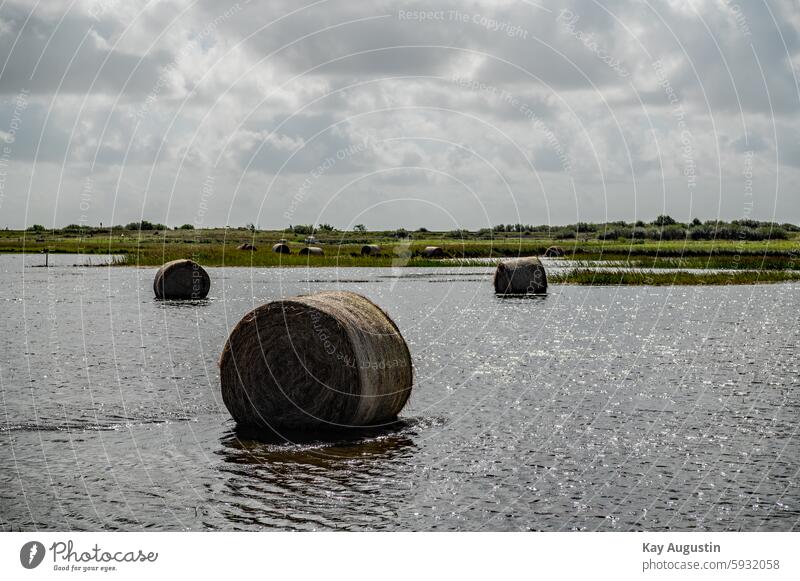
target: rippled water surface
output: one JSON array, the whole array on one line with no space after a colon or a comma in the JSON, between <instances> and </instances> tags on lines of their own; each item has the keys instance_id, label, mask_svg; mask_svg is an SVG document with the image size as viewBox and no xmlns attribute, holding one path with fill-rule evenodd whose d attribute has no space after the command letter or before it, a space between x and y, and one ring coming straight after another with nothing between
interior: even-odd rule
<instances>
[{"instance_id":1,"label":"rippled water surface","mask_svg":"<svg viewBox=\"0 0 800 581\"><path fill-rule=\"evenodd\" d=\"M210 299L193 303L159 302L152 298L153 269L74 267L82 262L61 257L54 268L34 268L42 259L0 255L0 524L6 529L141 530L268 529L427 530L797 530L800 517L800 426L799 285L728 287L585 287L552 285L547 298L502 300L493 296L489 268L403 269L208 269L213 281ZM411 347L416 373L412 398L396 430L336 442L262 443L238 436L219 394L217 359L230 328L252 307L278 297L334 288L353 290L374 299L393 317Z\"/></svg>"}]
</instances>

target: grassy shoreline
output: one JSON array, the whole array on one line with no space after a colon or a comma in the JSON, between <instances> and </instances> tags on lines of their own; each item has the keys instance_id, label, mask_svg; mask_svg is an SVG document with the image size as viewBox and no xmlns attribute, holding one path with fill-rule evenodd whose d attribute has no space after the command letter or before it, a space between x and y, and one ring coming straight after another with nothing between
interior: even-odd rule
<instances>
[{"instance_id":1,"label":"grassy shoreline","mask_svg":"<svg viewBox=\"0 0 800 581\"><path fill-rule=\"evenodd\" d=\"M297 253L305 246L304 237L281 231L208 230L126 231L87 235L44 232L0 231L0 253L61 253L117 256L113 266L154 267L173 259L190 258L208 267L408 267L489 266L486 260L518 256L541 256L550 245L563 247L570 272L550 275L553 283L594 285L749 284L794 281L800 279L800 239L753 241L722 240L704 241L646 241L582 239L560 240L519 236L504 236L491 239L455 238L442 233L415 233L411 238L399 239L382 232L344 233L336 232L318 236L314 245L324 248L325 256L302 256ZM423 257L422 252L426 246L440 246L451 261ZM293 253L286 255L271 252L272 245L285 237ZM361 256L361 246L368 243L381 245L380 256ZM698 273L643 272L639 269L697 269L710 271ZM256 245L257 251L237 249L243 243ZM608 266L618 270L599 272L592 266Z\"/></svg>"},{"instance_id":2,"label":"grassy shoreline","mask_svg":"<svg viewBox=\"0 0 800 581\"><path fill-rule=\"evenodd\" d=\"M800 281L800 272L786 271L766 271L756 272L748 271L710 272L704 273L690 272L663 272L619 271L604 271L600 272L582 269L575 269L566 273L548 276L549 282L556 284L565 284L589 286L708 286L773 284Z\"/></svg>"}]
</instances>

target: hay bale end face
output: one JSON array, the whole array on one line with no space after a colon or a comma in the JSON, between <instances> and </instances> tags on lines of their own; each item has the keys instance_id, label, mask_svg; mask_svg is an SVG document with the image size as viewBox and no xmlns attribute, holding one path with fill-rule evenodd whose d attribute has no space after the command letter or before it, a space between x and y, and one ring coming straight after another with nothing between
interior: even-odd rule
<instances>
[{"instance_id":1,"label":"hay bale end face","mask_svg":"<svg viewBox=\"0 0 800 581\"><path fill-rule=\"evenodd\" d=\"M249 251L256 251L257 249L255 245L248 243L243 243L237 247L238 250Z\"/></svg>"},{"instance_id":2,"label":"hay bale end face","mask_svg":"<svg viewBox=\"0 0 800 581\"><path fill-rule=\"evenodd\" d=\"M442 248L433 246L427 246L422 252L422 256L429 258L444 258L445 254Z\"/></svg>"},{"instance_id":3,"label":"hay bale end face","mask_svg":"<svg viewBox=\"0 0 800 581\"><path fill-rule=\"evenodd\" d=\"M176 299L180 300L205 298L208 294L210 289L210 278L207 272L198 264L191 260L183 259L169 262L165 264L157 271L154 281L154 292L157 299Z\"/></svg>"},{"instance_id":4,"label":"hay bale end face","mask_svg":"<svg viewBox=\"0 0 800 581\"><path fill-rule=\"evenodd\" d=\"M300 255L323 256L324 252L322 248L316 247L303 247L299 252Z\"/></svg>"},{"instance_id":5,"label":"hay bale end face","mask_svg":"<svg viewBox=\"0 0 800 581\"><path fill-rule=\"evenodd\" d=\"M495 292L500 295L513 295L542 294L547 292L547 279L545 270L539 259L535 257L528 257L501 261L497 267L494 278Z\"/></svg>"},{"instance_id":6,"label":"hay bale end face","mask_svg":"<svg viewBox=\"0 0 800 581\"><path fill-rule=\"evenodd\" d=\"M220 363L222 398L228 410L241 427L293 430L319 430L380 425L395 420L410 396L413 376L410 352L396 325L380 308L363 296L351 292L331 291L270 302L248 313L233 329L222 352Z\"/></svg>"},{"instance_id":7,"label":"hay bale end face","mask_svg":"<svg viewBox=\"0 0 800 581\"><path fill-rule=\"evenodd\" d=\"M284 243L278 243L274 245L273 244L272 250L273 252L281 254L288 254L292 253L288 245Z\"/></svg>"},{"instance_id":8,"label":"hay bale end face","mask_svg":"<svg viewBox=\"0 0 800 581\"><path fill-rule=\"evenodd\" d=\"M364 256L376 256L380 255L381 247L377 245L363 245L360 253Z\"/></svg>"},{"instance_id":9,"label":"hay bale end face","mask_svg":"<svg viewBox=\"0 0 800 581\"><path fill-rule=\"evenodd\" d=\"M559 257L563 257L566 253L562 247L556 246L552 246L547 248L544 254L545 257L555 258Z\"/></svg>"}]
</instances>

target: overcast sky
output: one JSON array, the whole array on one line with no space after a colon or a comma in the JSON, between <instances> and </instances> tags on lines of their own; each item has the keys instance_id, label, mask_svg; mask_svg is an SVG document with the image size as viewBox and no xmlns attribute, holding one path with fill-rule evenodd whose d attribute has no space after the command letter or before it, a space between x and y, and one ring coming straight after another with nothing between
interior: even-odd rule
<instances>
[{"instance_id":1,"label":"overcast sky","mask_svg":"<svg viewBox=\"0 0 800 581\"><path fill-rule=\"evenodd\" d=\"M523 1L222 1L49 0L38 2L4 1L0 15L0 227L118 224L138 220L205 226L256 224L263 229L326 222L345 229L362 222L370 228L474 229L501 223L559 224L586 221L650 219L664 211L681 220L745 218L800 223L800 91L798 83L800 9L794 0L720 0L527 2Z\"/></svg>"}]
</instances>

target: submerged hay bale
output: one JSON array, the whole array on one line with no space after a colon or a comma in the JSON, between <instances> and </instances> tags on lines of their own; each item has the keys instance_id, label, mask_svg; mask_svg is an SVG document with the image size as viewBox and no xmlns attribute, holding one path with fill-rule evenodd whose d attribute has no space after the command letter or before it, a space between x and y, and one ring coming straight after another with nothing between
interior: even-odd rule
<instances>
[{"instance_id":1,"label":"submerged hay bale","mask_svg":"<svg viewBox=\"0 0 800 581\"><path fill-rule=\"evenodd\" d=\"M375 256L380 255L381 247L377 245L364 245L361 250L361 254L367 256Z\"/></svg>"},{"instance_id":2,"label":"submerged hay bale","mask_svg":"<svg viewBox=\"0 0 800 581\"><path fill-rule=\"evenodd\" d=\"M545 257L562 257L566 254L564 248L557 246L552 246L547 248L544 254Z\"/></svg>"},{"instance_id":3,"label":"submerged hay bale","mask_svg":"<svg viewBox=\"0 0 800 581\"><path fill-rule=\"evenodd\" d=\"M223 402L241 427L269 427L289 430L320 429L376 425L394 420L409 398L412 385L412 364L409 350L394 322L376 305L361 295L343 291L331 291L270 302L248 313L231 332L221 355L220 372Z\"/></svg>"},{"instance_id":4,"label":"submerged hay bale","mask_svg":"<svg viewBox=\"0 0 800 581\"><path fill-rule=\"evenodd\" d=\"M494 278L495 293L504 295L542 294L547 292L547 283L546 272L539 259L535 257L527 257L502 261L497 267Z\"/></svg>"},{"instance_id":5,"label":"submerged hay bale","mask_svg":"<svg viewBox=\"0 0 800 581\"><path fill-rule=\"evenodd\" d=\"M157 271L154 281L154 292L156 297L160 299L201 299L206 297L210 289L210 278L207 272L196 262L186 259L182 259L166 263Z\"/></svg>"},{"instance_id":6,"label":"submerged hay bale","mask_svg":"<svg viewBox=\"0 0 800 581\"><path fill-rule=\"evenodd\" d=\"M248 243L243 243L237 247L238 250L251 251L256 251L257 249L255 245Z\"/></svg>"},{"instance_id":7,"label":"submerged hay bale","mask_svg":"<svg viewBox=\"0 0 800 581\"><path fill-rule=\"evenodd\" d=\"M299 252L300 256L301 255L324 256L324 252L322 248L316 247L303 247Z\"/></svg>"},{"instance_id":8,"label":"submerged hay bale","mask_svg":"<svg viewBox=\"0 0 800 581\"><path fill-rule=\"evenodd\" d=\"M288 254L292 253L288 245L284 243L281 242L274 245L273 244L272 250L273 252L283 254Z\"/></svg>"},{"instance_id":9,"label":"submerged hay bale","mask_svg":"<svg viewBox=\"0 0 800 581\"><path fill-rule=\"evenodd\" d=\"M445 256L445 254L442 248L434 246L427 246L422 252L422 256L429 258L441 258Z\"/></svg>"}]
</instances>

